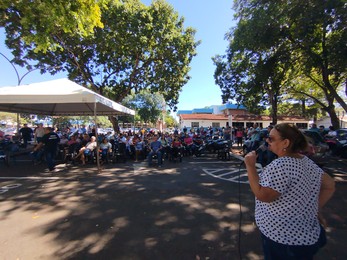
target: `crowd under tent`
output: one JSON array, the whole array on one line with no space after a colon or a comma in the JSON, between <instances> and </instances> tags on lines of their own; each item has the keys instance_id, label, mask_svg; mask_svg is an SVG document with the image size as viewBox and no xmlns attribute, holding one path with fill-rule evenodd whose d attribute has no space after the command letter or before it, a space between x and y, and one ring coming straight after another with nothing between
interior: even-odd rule
<instances>
[{"instance_id":1,"label":"crowd under tent","mask_svg":"<svg viewBox=\"0 0 347 260\"><path fill-rule=\"evenodd\" d=\"M135 116L135 111L100 95L66 78L24 85L12 86L0 86L0 111L7 112L32 114L52 116L95 116L95 124L97 115L107 116L130 115ZM99 167L99 159L98 161L98 169Z\"/></svg>"}]
</instances>

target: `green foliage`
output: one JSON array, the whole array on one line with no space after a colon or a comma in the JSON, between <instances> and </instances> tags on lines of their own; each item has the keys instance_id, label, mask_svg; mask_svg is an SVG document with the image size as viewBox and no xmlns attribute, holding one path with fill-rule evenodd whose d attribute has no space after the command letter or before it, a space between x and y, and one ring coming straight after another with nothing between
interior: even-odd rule
<instances>
[{"instance_id":1,"label":"green foliage","mask_svg":"<svg viewBox=\"0 0 347 260\"><path fill-rule=\"evenodd\" d=\"M194 40L195 30L189 27L184 29L184 19L179 17L172 7L163 0L154 1L149 7L136 0L129 0L127 1L110 1L101 6L101 21L104 27L102 28L95 27L93 35L83 36L79 34L72 35L63 31L58 31L52 35L55 42L63 48L50 49L46 52L39 51L33 46L21 41L21 36L13 37L7 33L7 44L15 53L15 63L22 65L28 65L32 61L39 61L34 67L41 68L42 73L49 72L53 74L62 70L67 71L69 78L82 85L89 87L93 90L117 102L121 102L132 90L137 94L143 89L149 89L153 92L163 93L166 103L175 110L178 102L179 93L189 79L190 62L196 54L195 48L199 43ZM21 33L21 28L16 20L12 22L11 27L18 27Z\"/></svg>"},{"instance_id":2,"label":"green foliage","mask_svg":"<svg viewBox=\"0 0 347 260\"><path fill-rule=\"evenodd\" d=\"M17 114L13 113L4 112L0 112L0 121L5 121L16 122L17 120Z\"/></svg>"},{"instance_id":3,"label":"green foliage","mask_svg":"<svg viewBox=\"0 0 347 260\"><path fill-rule=\"evenodd\" d=\"M168 114L168 111L165 117L165 125L168 127L176 127L178 126L178 122L176 121L172 115Z\"/></svg>"},{"instance_id":4,"label":"green foliage","mask_svg":"<svg viewBox=\"0 0 347 260\"><path fill-rule=\"evenodd\" d=\"M332 0L322 1L318 0L306 1L296 0L292 1L248 0L235 1L236 17L238 21L237 27L232 29L228 36L230 43L226 56L217 56L213 59L216 65L215 78L223 93L223 100L234 99L244 104L252 109L259 104L265 106L267 101L272 107L274 118L276 111L276 107L284 95L303 95L315 102L332 117L332 123L335 127L338 122L334 108L334 102L338 102L347 112L347 105L343 98L338 94L342 84L346 84L347 66L347 45L347 7L344 0ZM303 79L304 84L297 84L298 79Z\"/></svg>"},{"instance_id":5,"label":"green foliage","mask_svg":"<svg viewBox=\"0 0 347 260\"><path fill-rule=\"evenodd\" d=\"M289 54L288 50L289 46L284 42L278 41L278 30L275 30L279 21L269 21L263 16L270 16L278 11L270 9L249 10L252 14L244 15L240 20L237 27L231 31L228 38L230 43L226 56L216 56L213 60L216 66L215 77L216 82L221 88L223 101L235 100L240 103L246 106L250 112L257 113L263 113L266 107L270 104L274 123L276 123L277 113L277 105L281 97L281 89L287 84L292 64L292 58Z\"/></svg>"},{"instance_id":6,"label":"green foliage","mask_svg":"<svg viewBox=\"0 0 347 260\"><path fill-rule=\"evenodd\" d=\"M141 121L139 122L150 123L155 124L159 119L163 117L163 111L165 111L165 102L163 96L158 93L152 93L147 90L142 90L137 94L132 94L126 97L123 101L124 105L133 109L136 111L136 115L135 120L136 122Z\"/></svg>"},{"instance_id":7,"label":"green foliage","mask_svg":"<svg viewBox=\"0 0 347 260\"><path fill-rule=\"evenodd\" d=\"M31 46L37 52L44 52L48 50L54 50L63 46L56 40L55 36L60 33L64 33L70 35L77 35L81 37L93 34L95 27L102 27L100 6L106 1L90 0L66 0L44 1L18 0L2 0L0 3L0 26L5 27L7 35L9 41L14 41L18 44ZM15 53L16 56L20 53Z\"/></svg>"}]
</instances>

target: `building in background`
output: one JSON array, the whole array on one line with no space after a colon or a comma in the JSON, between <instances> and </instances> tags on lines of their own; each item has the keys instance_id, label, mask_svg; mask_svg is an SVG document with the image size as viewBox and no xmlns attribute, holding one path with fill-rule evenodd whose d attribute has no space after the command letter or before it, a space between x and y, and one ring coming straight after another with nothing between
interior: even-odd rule
<instances>
[{"instance_id":1,"label":"building in background","mask_svg":"<svg viewBox=\"0 0 347 260\"><path fill-rule=\"evenodd\" d=\"M259 126L266 127L273 122L271 116L261 115L255 115L248 112L244 106L240 106L233 104L228 103L220 106L217 105L205 108L196 108L192 110L180 110L176 113L179 118L179 124L181 129L185 127L189 129L191 128L206 127L221 128L230 126L235 127L240 126L244 128L248 127L253 126L254 123L258 123ZM292 123L296 125L300 128L309 128L309 119L297 116L278 116L278 123L287 122Z\"/></svg>"}]
</instances>

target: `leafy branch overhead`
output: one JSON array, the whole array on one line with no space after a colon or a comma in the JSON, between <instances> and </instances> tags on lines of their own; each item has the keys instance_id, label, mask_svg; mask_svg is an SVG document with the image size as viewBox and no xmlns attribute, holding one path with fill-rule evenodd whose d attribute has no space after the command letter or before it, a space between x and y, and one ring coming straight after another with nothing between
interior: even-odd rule
<instances>
[{"instance_id":1,"label":"leafy branch overhead","mask_svg":"<svg viewBox=\"0 0 347 260\"><path fill-rule=\"evenodd\" d=\"M22 36L31 34L26 27L21 26L19 16L15 19L9 19L1 25L6 27L7 37L6 45L13 51L16 63L24 66L40 68L42 73L49 72L53 74L62 70L67 72L70 79L116 101L120 102L133 91L137 93L144 89L148 89L152 92L159 92L163 94L165 100L169 107L175 110L180 92L189 79L190 62L196 54L196 48L199 42L194 40L195 30L189 27L184 28L184 18L179 16L169 4L162 0L155 1L149 6L142 4L139 0L117 1L90 1L86 2L96 4L100 11L100 22L94 26L93 34L73 33L58 26L54 27L54 31L49 31L50 47L45 50L36 48L36 44L27 42ZM72 18L72 1L66 8L70 15L60 19ZM50 11L46 10L46 14L50 16ZM52 8L52 13L58 10ZM61 13L64 17L66 13ZM18 29L20 33L15 33Z\"/></svg>"},{"instance_id":2,"label":"leafy branch overhead","mask_svg":"<svg viewBox=\"0 0 347 260\"><path fill-rule=\"evenodd\" d=\"M2 0L0 3L0 26L5 27L7 32L8 42L15 41L19 44L24 45L31 45L34 50L38 52L45 52L48 50L54 50L63 47L57 43L54 39L55 32L60 31L69 34L75 34L81 37L93 34L95 28L102 28L101 15L101 11L100 7L107 1L85 0L66 0L44 1L16 0Z\"/></svg>"},{"instance_id":3,"label":"leafy branch overhead","mask_svg":"<svg viewBox=\"0 0 347 260\"><path fill-rule=\"evenodd\" d=\"M237 0L234 7L236 12L237 26L228 32L229 47L225 55L219 55L213 58L216 68L214 77L216 82L221 87L223 100L235 99L247 106L250 110L260 112L268 105L272 111L272 116L275 123L277 116L277 106L286 98L300 95L300 100L304 101L303 96L317 104L322 110L330 115L332 125L338 129L339 123L335 109L336 102L347 112L346 94L347 90L347 6L343 0L286 1L256 0ZM344 98L339 94L344 86Z\"/></svg>"}]
</instances>

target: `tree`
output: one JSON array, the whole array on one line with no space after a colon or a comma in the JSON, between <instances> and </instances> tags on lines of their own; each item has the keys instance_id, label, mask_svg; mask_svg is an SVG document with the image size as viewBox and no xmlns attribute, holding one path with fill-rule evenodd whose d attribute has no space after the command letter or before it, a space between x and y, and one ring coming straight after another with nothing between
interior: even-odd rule
<instances>
[{"instance_id":1,"label":"tree","mask_svg":"<svg viewBox=\"0 0 347 260\"><path fill-rule=\"evenodd\" d=\"M270 105L272 114L273 124L277 124L277 106L281 96L281 89L287 84L291 74L291 61L293 58L289 55L288 50L289 46L284 41L277 41L278 35L276 29L278 21L269 22L264 16L269 16L277 10L262 9L258 9L252 12L252 18L244 17L238 14L241 18L236 28L232 30L228 36L230 42L229 47L225 56L217 56L213 58L216 68L214 77L216 82L220 87L222 92L222 98L225 103L230 99L235 99L247 107L249 111L256 113L260 113L264 111L266 106ZM260 29L266 27L266 30Z\"/></svg>"},{"instance_id":2,"label":"tree","mask_svg":"<svg viewBox=\"0 0 347 260\"><path fill-rule=\"evenodd\" d=\"M347 47L345 43L347 39L347 7L343 0L331 0L321 1L317 0L307 1L296 0L292 1L248 0L240 0L235 2L235 8L239 21L237 27L230 32L231 46L240 46L237 50L246 55L246 58L253 59L252 53L258 53L263 50L268 54L277 51L281 46L290 59L280 61L291 74L287 79L290 80L296 77L306 77L316 85L325 96L324 100L318 98L314 100L330 115L333 127L338 127L338 121L335 110L334 104L336 100L346 111L347 105L343 98L338 93L342 84L346 84L346 94L347 92L347 82L346 78L347 62L345 58L347 54ZM248 70L248 75L240 74L236 82L241 82L255 76L255 71ZM313 99L307 88L302 93ZM293 86L289 81L283 85ZM221 75L218 70L224 66L217 66L217 72ZM225 93L232 92L226 88Z\"/></svg>"},{"instance_id":3,"label":"tree","mask_svg":"<svg viewBox=\"0 0 347 260\"><path fill-rule=\"evenodd\" d=\"M324 100L311 96L321 107L323 111L327 112L330 116L332 125L337 129L339 126L339 121L335 109L335 102L338 102L347 112L347 104L344 98L339 95L339 90L345 83L345 92L347 95L347 62L346 58L347 52L347 48L346 44L347 38L347 7L345 1L340 0L314 1L303 2L297 0L291 5L285 5L284 10L289 22L283 26L283 33L293 47L299 54L299 58L297 66L300 74L308 78L324 95ZM310 92L306 90L306 94L310 97Z\"/></svg>"},{"instance_id":4,"label":"tree","mask_svg":"<svg viewBox=\"0 0 347 260\"><path fill-rule=\"evenodd\" d=\"M155 124L162 116L163 111L165 107L164 106L164 99L162 95L158 93L151 93L147 90L142 90L137 94L133 93L125 98L123 101L123 105L130 107L136 111L137 118L135 118L136 121L140 121L146 123L150 123Z\"/></svg>"},{"instance_id":5,"label":"tree","mask_svg":"<svg viewBox=\"0 0 347 260\"><path fill-rule=\"evenodd\" d=\"M165 125L168 127L177 127L178 125L178 123L173 116L169 114L169 111L167 111L165 118Z\"/></svg>"},{"instance_id":6,"label":"tree","mask_svg":"<svg viewBox=\"0 0 347 260\"><path fill-rule=\"evenodd\" d=\"M137 0L121 1L111 1L102 8L102 18L103 28L95 28L95 34L83 38L78 35L73 36L59 31L53 35L54 39L63 49L50 50L45 53L35 51L33 47L25 44L18 45L15 41L7 41L8 47L16 51L18 60L27 62L30 60L39 61L35 66L39 68L46 66L41 70L42 74L47 71L53 74L60 70L66 70L70 79L99 93L117 102L121 102L132 90L137 94L143 89L148 89L153 93L158 92L162 93L166 102L170 108L176 110L179 93L189 79L190 62L196 54L196 47L199 43L194 40L195 30L190 27L183 29L184 19L179 17L172 7L163 0L157 0L147 7ZM118 129L118 124L115 118L111 118L114 128ZM62 66L60 68L52 67L53 64Z\"/></svg>"},{"instance_id":7,"label":"tree","mask_svg":"<svg viewBox=\"0 0 347 260\"><path fill-rule=\"evenodd\" d=\"M0 26L5 28L7 36L7 41L11 42L15 42L20 45L26 45L31 46L36 51L40 51L44 52L50 50L63 47L56 41L55 36L57 32L63 32L67 34L74 35L85 36L93 34L95 27L102 27L101 18L101 12L100 7L106 1L88 0L66 0L44 1L18 0L2 0L0 3ZM15 52L15 57L21 54Z\"/></svg>"}]
</instances>

